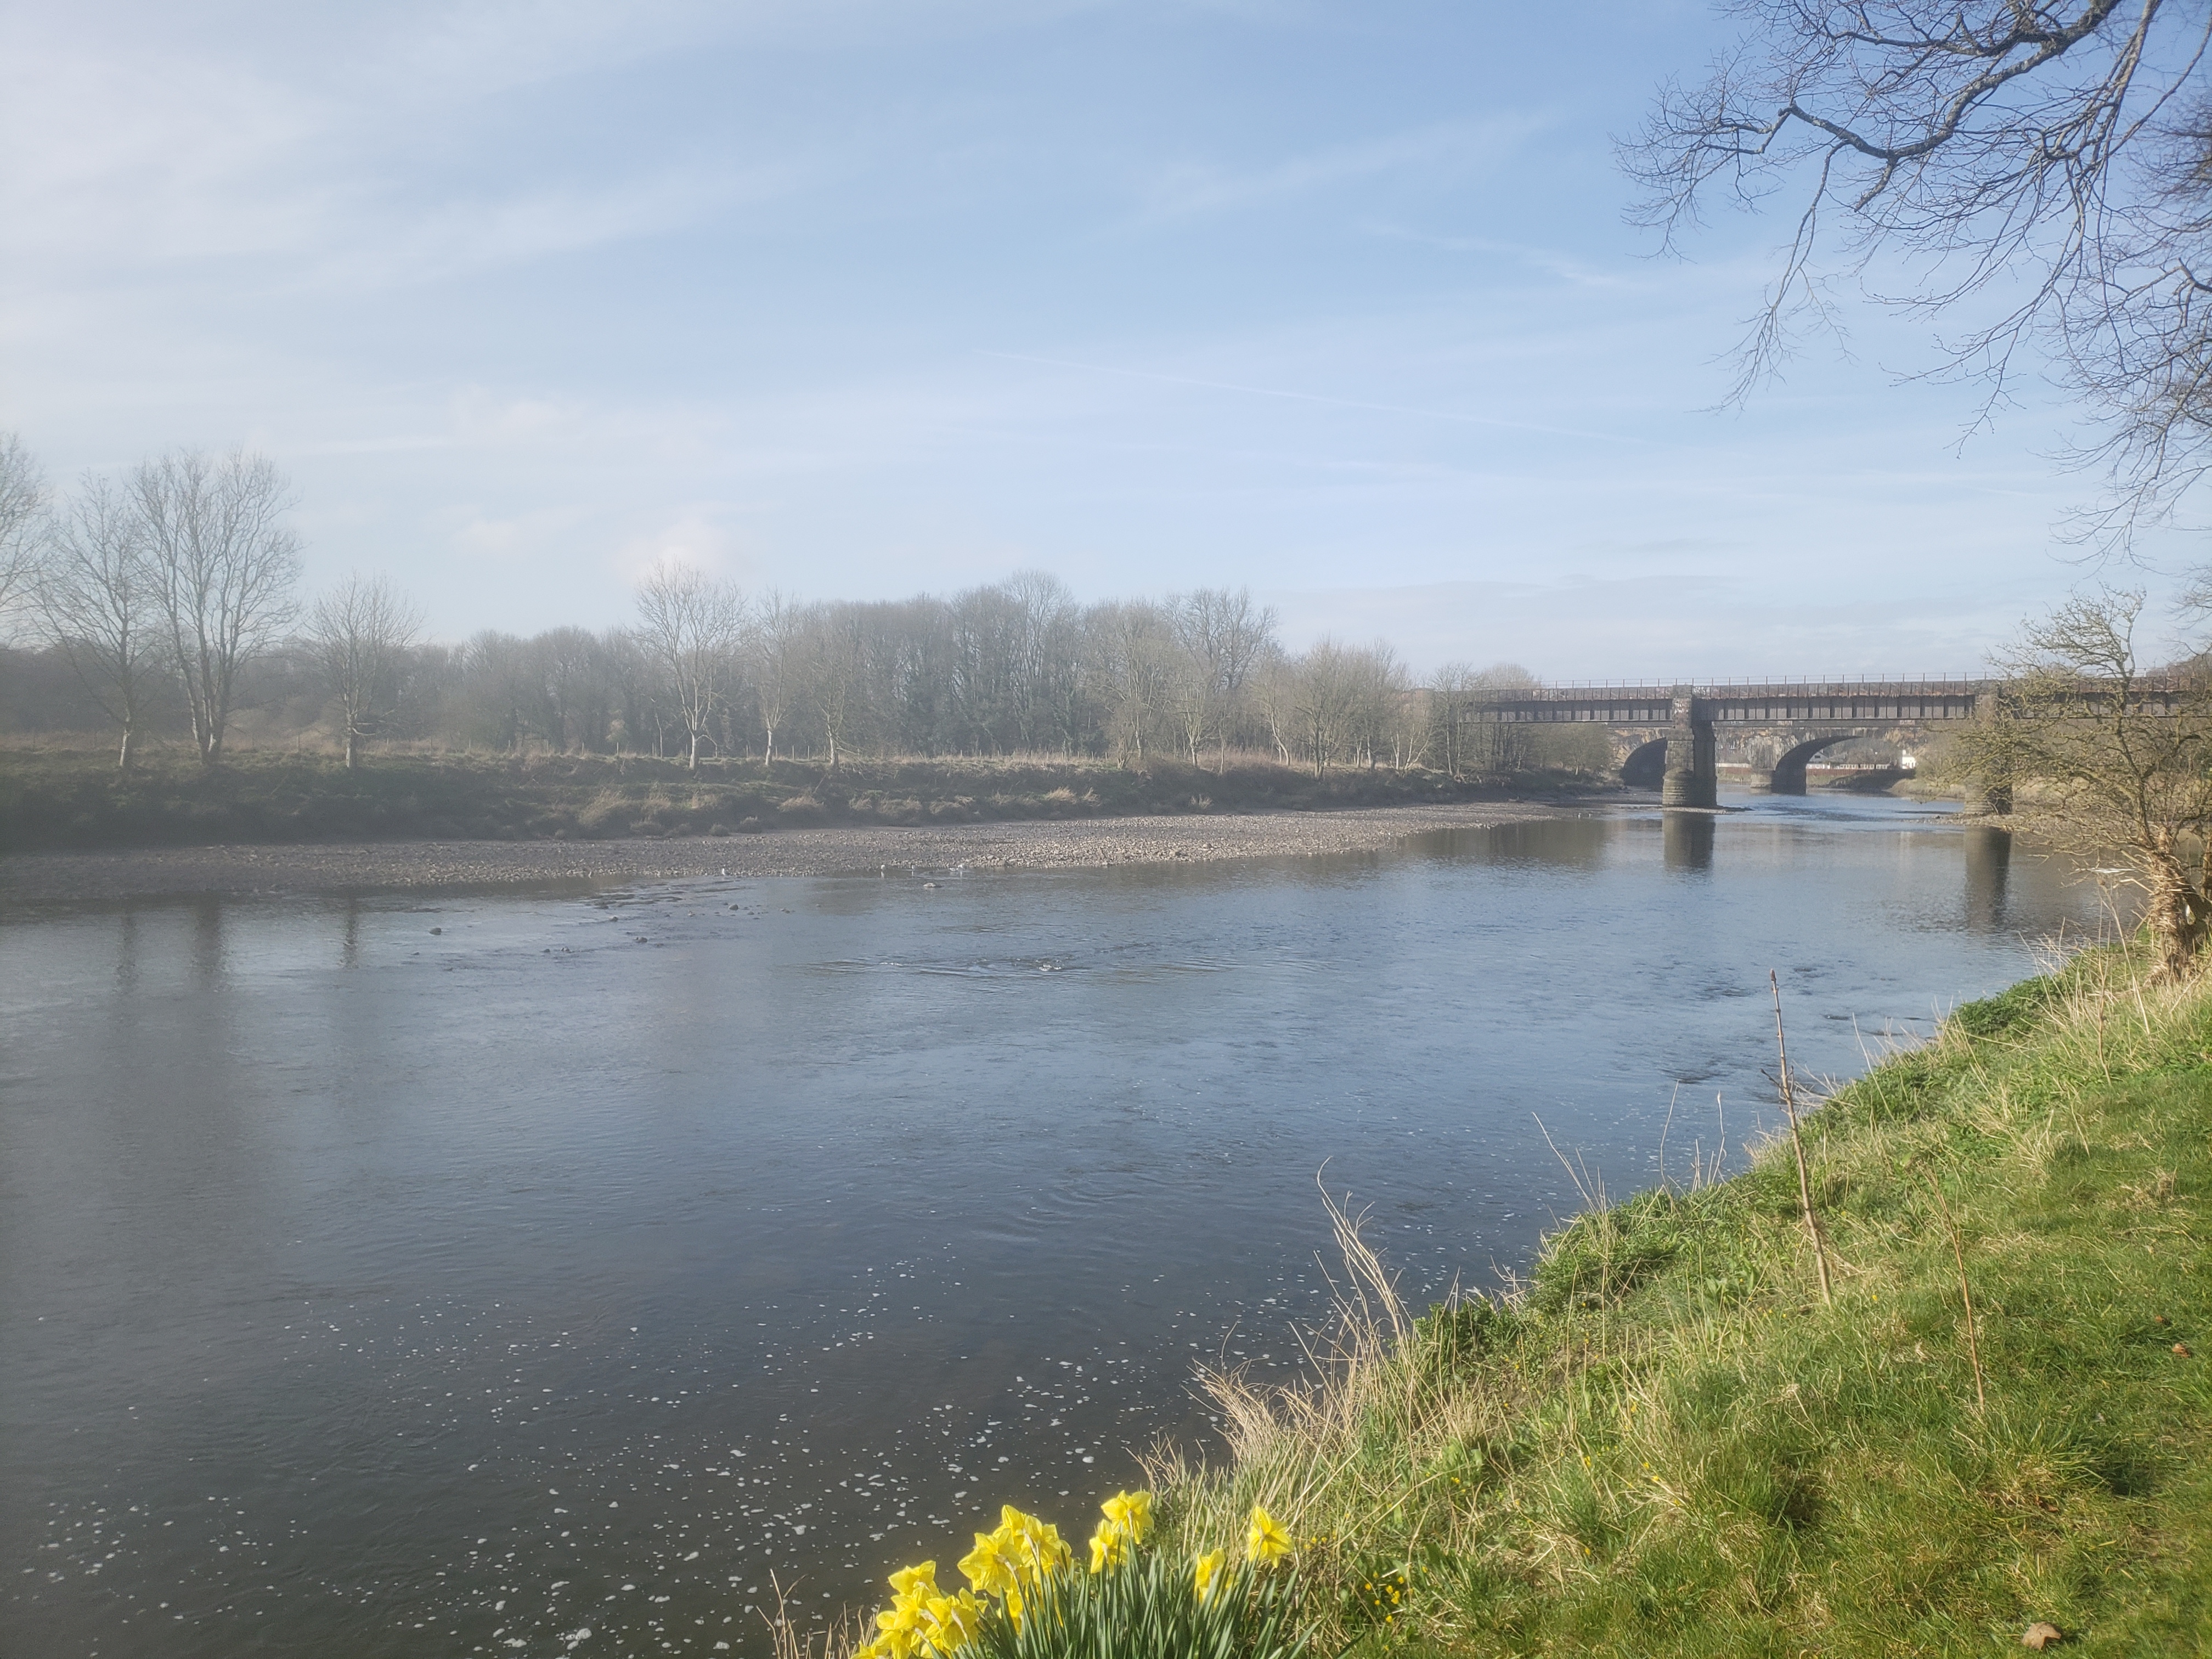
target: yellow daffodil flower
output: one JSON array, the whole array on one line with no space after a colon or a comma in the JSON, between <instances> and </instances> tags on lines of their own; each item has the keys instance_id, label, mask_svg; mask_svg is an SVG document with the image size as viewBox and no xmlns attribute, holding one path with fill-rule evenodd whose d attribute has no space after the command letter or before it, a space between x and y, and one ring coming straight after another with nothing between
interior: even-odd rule
<instances>
[{"instance_id":1,"label":"yellow daffodil flower","mask_svg":"<svg viewBox=\"0 0 2212 1659\"><path fill-rule=\"evenodd\" d=\"M1033 1571L1042 1575L1069 1566L1073 1559L1072 1547L1062 1539L1055 1525L1037 1521L1033 1517L1023 1516L1025 1541Z\"/></svg>"},{"instance_id":2,"label":"yellow daffodil flower","mask_svg":"<svg viewBox=\"0 0 2212 1659\"><path fill-rule=\"evenodd\" d=\"M930 1599L925 1607L922 1627L923 1638L935 1652L947 1659L975 1638L979 1630L983 1607L970 1592L963 1590L953 1597L936 1596Z\"/></svg>"},{"instance_id":3,"label":"yellow daffodil flower","mask_svg":"<svg viewBox=\"0 0 2212 1659\"><path fill-rule=\"evenodd\" d=\"M1267 1565L1292 1554L1292 1545L1289 1535L1263 1508L1255 1505L1250 1514L1246 1547L1247 1557L1256 1565Z\"/></svg>"},{"instance_id":4,"label":"yellow daffodil flower","mask_svg":"<svg viewBox=\"0 0 2212 1659\"><path fill-rule=\"evenodd\" d=\"M1090 1571L1095 1575L1110 1567L1118 1568L1128 1560L1130 1540L1127 1530L1110 1522L1102 1522L1090 1540Z\"/></svg>"},{"instance_id":5,"label":"yellow daffodil flower","mask_svg":"<svg viewBox=\"0 0 2212 1659\"><path fill-rule=\"evenodd\" d=\"M896 1598L901 1601L919 1598L923 1600L938 1593L934 1581L935 1564L933 1559L892 1573L889 1580Z\"/></svg>"},{"instance_id":6,"label":"yellow daffodil flower","mask_svg":"<svg viewBox=\"0 0 2212 1659\"><path fill-rule=\"evenodd\" d=\"M1217 1549L1195 1558L1194 1563L1194 1577L1196 1592L1201 1602L1211 1598L1213 1585L1225 1563L1225 1550Z\"/></svg>"},{"instance_id":7,"label":"yellow daffodil flower","mask_svg":"<svg viewBox=\"0 0 2212 1659\"><path fill-rule=\"evenodd\" d=\"M1102 1511L1109 1522L1122 1528L1129 1534L1133 1543L1140 1545L1146 1541L1152 1525L1152 1494L1147 1491L1118 1492L1102 1504Z\"/></svg>"},{"instance_id":8,"label":"yellow daffodil flower","mask_svg":"<svg viewBox=\"0 0 2212 1659\"><path fill-rule=\"evenodd\" d=\"M999 1534L976 1533L975 1549L958 1563L958 1569L975 1592L1002 1596L1018 1589L1016 1567L1006 1553L1006 1540Z\"/></svg>"}]
</instances>

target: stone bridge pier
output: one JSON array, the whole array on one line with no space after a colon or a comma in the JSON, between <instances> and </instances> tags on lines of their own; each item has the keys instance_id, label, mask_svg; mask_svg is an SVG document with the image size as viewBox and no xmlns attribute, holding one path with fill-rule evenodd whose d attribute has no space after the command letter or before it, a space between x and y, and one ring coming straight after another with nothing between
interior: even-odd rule
<instances>
[{"instance_id":1,"label":"stone bridge pier","mask_svg":"<svg viewBox=\"0 0 2212 1659\"><path fill-rule=\"evenodd\" d=\"M1710 811L1717 805L1718 763L1723 753L1750 766L1752 787L1785 795L1807 793L1807 763L1835 744L1874 738L1905 746L1973 718L1990 691L1981 682L1947 680L1932 682L1776 683L1719 686L1540 688L1493 694L1465 706L1460 718L1469 722L1590 722L1607 727L1623 781L1633 787L1657 787L1664 807Z\"/></svg>"}]
</instances>

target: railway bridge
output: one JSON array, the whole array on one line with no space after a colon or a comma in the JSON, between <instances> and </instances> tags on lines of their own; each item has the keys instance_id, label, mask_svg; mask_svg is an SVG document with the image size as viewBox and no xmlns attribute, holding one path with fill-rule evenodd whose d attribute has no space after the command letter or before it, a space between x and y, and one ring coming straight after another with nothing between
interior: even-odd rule
<instances>
[{"instance_id":1,"label":"railway bridge","mask_svg":"<svg viewBox=\"0 0 2212 1659\"><path fill-rule=\"evenodd\" d=\"M1991 681L1942 680L1541 687L1493 692L1461 706L1460 720L1474 724L1581 722L1601 725L1608 731L1625 783L1660 788L1664 806L1711 809L1717 804L1717 767L1723 757L1750 767L1753 787L1787 795L1805 793L1807 763L1826 748L1856 738L1876 738L1905 745L1975 720L1988 709L1996 689ZM1995 797L1983 803L1988 811L2007 811L2010 801Z\"/></svg>"}]
</instances>

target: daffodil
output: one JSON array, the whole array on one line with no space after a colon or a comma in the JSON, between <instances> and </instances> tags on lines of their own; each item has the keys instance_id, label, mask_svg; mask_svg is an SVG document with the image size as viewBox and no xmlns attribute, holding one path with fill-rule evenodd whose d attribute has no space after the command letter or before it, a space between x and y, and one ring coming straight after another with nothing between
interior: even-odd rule
<instances>
[{"instance_id":1,"label":"daffodil","mask_svg":"<svg viewBox=\"0 0 2212 1659\"><path fill-rule=\"evenodd\" d=\"M1152 1527L1152 1494L1147 1491L1125 1492L1108 1498L1102 1505L1102 1511L1109 1522L1127 1531L1135 1544L1141 1545L1146 1540Z\"/></svg>"},{"instance_id":2,"label":"daffodil","mask_svg":"<svg viewBox=\"0 0 2212 1659\"><path fill-rule=\"evenodd\" d=\"M1018 1577L1033 1584L1039 1577L1069 1564L1073 1553L1054 1526L1010 1506L1003 1506L1000 1527L992 1534Z\"/></svg>"},{"instance_id":3,"label":"daffodil","mask_svg":"<svg viewBox=\"0 0 2212 1659\"><path fill-rule=\"evenodd\" d=\"M975 1592L1004 1597L1019 1589L1016 1566L1007 1555L1007 1540L1000 1532L975 1534L975 1547L958 1563L958 1568Z\"/></svg>"},{"instance_id":4,"label":"daffodil","mask_svg":"<svg viewBox=\"0 0 2212 1659\"><path fill-rule=\"evenodd\" d=\"M902 1602L876 1615L880 1633L872 1645L888 1659L912 1659L918 1650L921 1638L919 1607Z\"/></svg>"},{"instance_id":5,"label":"daffodil","mask_svg":"<svg viewBox=\"0 0 2212 1659\"><path fill-rule=\"evenodd\" d=\"M1213 1585L1225 1563L1225 1550L1217 1549L1194 1558L1193 1569L1195 1590L1201 1602L1211 1599Z\"/></svg>"},{"instance_id":6,"label":"daffodil","mask_svg":"<svg viewBox=\"0 0 2212 1659\"><path fill-rule=\"evenodd\" d=\"M921 1627L923 1638L935 1652L947 1659L975 1638L979 1631L984 1606L969 1592L963 1589L953 1597L933 1596L924 1607Z\"/></svg>"},{"instance_id":7,"label":"daffodil","mask_svg":"<svg viewBox=\"0 0 2212 1659\"><path fill-rule=\"evenodd\" d=\"M1065 1568L1072 1563L1073 1558L1072 1547L1062 1539L1055 1525L1032 1522L1028 1536L1032 1559L1038 1572L1049 1572Z\"/></svg>"},{"instance_id":8,"label":"daffodil","mask_svg":"<svg viewBox=\"0 0 2212 1659\"><path fill-rule=\"evenodd\" d=\"M896 1571L890 1576L889 1582L897 1601L902 1602L917 1598L924 1600L937 1593L934 1577L936 1563L933 1560Z\"/></svg>"},{"instance_id":9,"label":"daffodil","mask_svg":"<svg viewBox=\"0 0 2212 1659\"><path fill-rule=\"evenodd\" d=\"M1090 1571L1094 1576L1109 1568L1118 1568L1129 1559L1130 1538L1127 1530L1109 1522L1101 1523L1090 1540Z\"/></svg>"},{"instance_id":10,"label":"daffodil","mask_svg":"<svg viewBox=\"0 0 2212 1659\"><path fill-rule=\"evenodd\" d=\"M1266 1565L1290 1556L1293 1553L1291 1537L1263 1508L1255 1505L1250 1514L1246 1547L1247 1558L1256 1565Z\"/></svg>"}]
</instances>

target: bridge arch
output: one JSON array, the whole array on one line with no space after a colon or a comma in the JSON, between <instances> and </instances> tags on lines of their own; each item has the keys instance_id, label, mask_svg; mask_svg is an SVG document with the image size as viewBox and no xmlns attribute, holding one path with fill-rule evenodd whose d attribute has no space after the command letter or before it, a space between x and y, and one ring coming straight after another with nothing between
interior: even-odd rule
<instances>
[{"instance_id":1,"label":"bridge arch","mask_svg":"<svg viewBox=\"0 0 2212 1659\"><path fill-rule=\"evenodd\" d=\"M1808 793L1807 764L1813 757L1832 746L1864 736L1864 732L1845 732L1813 737L1786 749L1774 763L1768 787L1770 793L1802 795Z\"/></svg>"},{"instance_id":2,"label":"bridge arch","mask_svg":"<svg viewBox=\"0 0 2212 1659\"><path fill-rule=\"evenodd\" d=\"M1668 747L1667 738L1662 737L1638 744L1631 749L1621 763L1620 775L1623 786L1642 789L1659 789L1663 783Z\"/></svg>"}]
</instances>

